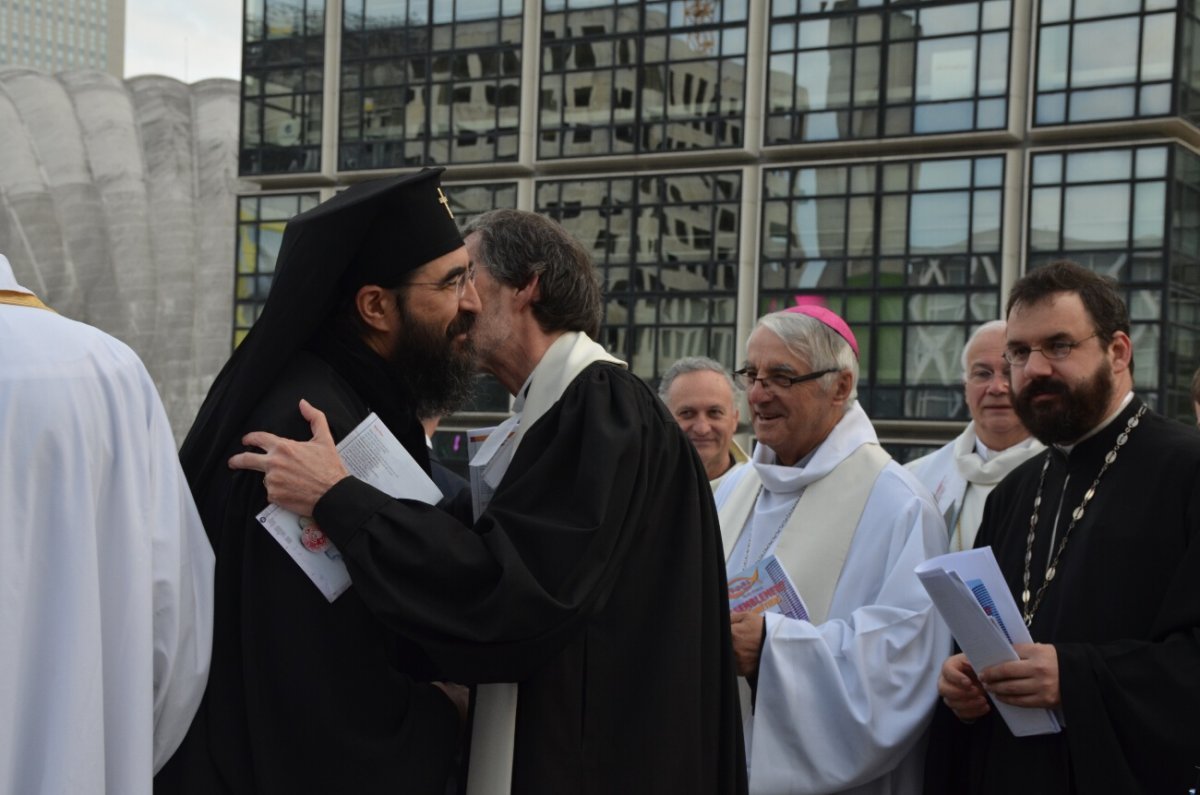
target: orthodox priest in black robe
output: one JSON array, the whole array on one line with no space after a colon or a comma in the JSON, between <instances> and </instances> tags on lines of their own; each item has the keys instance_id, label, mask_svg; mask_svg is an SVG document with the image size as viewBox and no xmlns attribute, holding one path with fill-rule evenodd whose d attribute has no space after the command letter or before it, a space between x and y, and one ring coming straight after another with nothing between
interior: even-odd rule
<instances>
[{"instance_id":1,"label":"orthodox priest in black robe","mask_svg":"<svg viewBox=\"0 0 1200 795\"><path fill-rule=\"evenodd\" d=\"M217 379L183 447L181 459L217 557L213 659L206 694L185 741L154 783L159 793L442 793L459 744L460 719L450 698L430 681L434 676L427 656L383 625L353 586L331 603L254 517L269 504L261 476L227 468L227 457L243 449L241 436L256 427L296 436L308 429L297 408L302 398L326 410L334 436L341 439L373 410L427 472L430 466L419 414L443 412L475 368L473 355L455 350L449 339L461 335L478 305L459 231L441 203L436 170L412 176L360 184L288 223L275 279L262 316ZM396 336L405 342L385 357L373 315L359 316L356 299L367 294L389 310L388 321L405 327ZM421 332L432 308L440 318L424 338Z\"/></svg>"},{"instance_id":2,"label":"orthodox priest in black robe","mask_svg":"<svg viewBox=\"0 0 1200 795\"><path fill-rule=\"evenodd\" d=\"M1125 308L1106 280L1069 263L1056 263L1031 272L1018 283L1009 302L1008 355L1013 368L1014 404L1025 425L1050 447L1020 466L989 496L976 546L991 546L1019 607L1029 616L1033 645L1019 650L1026 673L995 675L1000 666L978 673L985 690L1011 704L1056 708L1066 724L1061 733L1015 738L1000 717L951 684L958 674L948 660L938 686L947 704L973 723L963 723L942 706L931 739L926 780L929 792L1014 793L1182 793L1195 784L1200 753L1200 563L1200 433L1153 413L1132 392L1131 354ZM1038 695L1053 669L1058 704Z\"/></svg>"},{"instance_id":3,"label":"orthodox priest in black robe","mask_svg":"<svg viewBox=\"0 0 1200 795\"><path fill-rule=\"evenodd\" d=\"M311 514L345 554L356 591L376 614L423 650L438 673L457 682L518 682L511 780L484 782L514 793L741 793L747 788L730 638L725 575L718 525L704 470L688 440L649 387L590 339L599 322L599 288L585 251L554 222L529 213L494 211L468 225L467 243L483 308L472 334L482 362L516 397L516 416L499 429L483 476L497 491L473 527L412 500L396 500L345 474L319 413L309 412L314 439L302 443L255 432L245 442L266 452L237 455L231 464L265 472L273 502Z\"/></svg>"}]
</instances>

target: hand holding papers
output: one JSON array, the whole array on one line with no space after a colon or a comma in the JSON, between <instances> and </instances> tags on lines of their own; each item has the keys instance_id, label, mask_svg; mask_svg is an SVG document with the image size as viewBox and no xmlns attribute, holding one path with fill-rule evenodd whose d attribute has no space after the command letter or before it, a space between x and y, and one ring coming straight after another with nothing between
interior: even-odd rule
<instances>
[{"instance_id":1,"label":"hand holding papers","mask_svg":"<svg viewBox=\"0 0 1200 795\"><path fill-rule=\"evenodd\" d=\"M748 612L754 613L775 612L797 620L808 620L807 609L785 570L774 555L769 555L755 565L733 575L728 580L730 614Z\"/></svg>"},{"instance_id":2,"label":"hand holding papers","mask_svg":"<svg viewBox=\"0 0 1200 795\"><path fill-rule=\"evenodd\" d=\"M395 498L413 499L434 505L443 498L438 488L376 415L372 413L337 445L340 457L351 474ZM255 516L328 599L331 603L350 586L351 581L340 552L309 517L301 517L272 504Z\"/></svg>"},{"instance_id":3,"label":"hand holding papers","mask_svg":"<svg viewBox=\"0 0 1200 795\"><path fill-rule=\"evenodd\" d=\"M1013 647L1013 643L1032 643L1031 638L989 547L937 556L916 567L915 572L975 670L980 671L1002 662L1020 659ZM1014 736L1056 733L1062 729L1052 710L1018 707L992 699Z\"/></svg>"}]
</instances>

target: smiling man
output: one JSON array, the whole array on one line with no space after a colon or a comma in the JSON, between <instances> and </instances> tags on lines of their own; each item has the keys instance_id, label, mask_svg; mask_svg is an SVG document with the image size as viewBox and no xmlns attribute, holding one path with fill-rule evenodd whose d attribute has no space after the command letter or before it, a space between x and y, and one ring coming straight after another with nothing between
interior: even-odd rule
<instances>
[{"instance_id":1,"label":"smiling man","mask_svg":"<svg viewBox=\"0 0 1200 795\"><path fill-rule=\"evenodd\" d=\"M958 437L935 452L906 465L932 493L947 525L950 549L957 550L972 548L988 493L1014 468L1043 449L1021 423L1012 404L1009 380L1011 367L1004 358L1006 321L996 320L979 326L967 342L962 355L964 394L971 420Z\"/></svg>"},{"instance_id":2,"label":"smiling man","mask_svg":"<svg viewBox=\"0 0 1200 795\"><path fill-rule=\"evenodd\" d=\"M272 289L259 320L217 378L183 446L181 460L217 557L213 659L207 692L183 745L156 781L156 792L202 794L324 792L441 794L457 747L460 719L445 689L429 682L428 662L377 619L353 587L331 603L255 518L269 500L260 474L230 470L226 464L248 430L264 428L297 436L309 429L297 409L302 398L326 412L333 436L339 439L374 411L425 470L430 466L420 416L449 412L466 395L476 365L467 336L479 307L470 260L438 185L438 169L414 175L361 183L292 220L286 227Z\"/></svg>"},{"instance_id":3,"label":"smiling man","mask_svg":"<svg viewBox=\"0 0 1200 795\"><path fill-rule=\"evenodd\" d=\"M731 474L715 493L730 577L773 555L790 576L806 606L808 618L742 613L730 617L739 672L756 689L752 712L745 699L751 793L920 793L923 761L922 733L934 706L937 664L950 648L949 634L912 571L917 564L946 550L945 527L926 490L882 449L870 422L857 400L858 348L853 334L841 317L822 307L806 305L762 317L748 341L745 365L735 374L748 393L752 422L759 444L749 465Z\"/></svg>"},{"instance_id":4,"label":"smiling man","mask_svg":"<svg viewBox=\"0 0 1200 795\"><path fill-rule=\"evenodd\" d=\"M746 462L749 458L733 439L740 417L735 394L737 388L727 371L713 359L696 356L681 359L672 364L664 373L659 386L659 395L696 450L704 466L711 487L715 491L724 477L735 467Z\"/></svg>"},{"instance_id":5,"label":"smiling man","mask_svg":"<svg viewBox=\"0 0 1200 795\"><path fill-rule=\"evenodd\" d=\"M991 546L1035 643L1016 646L1021 659L974 672L961 654L945 661L938 687L945 703L964 722L940 720L930 745L959 748L960 763L949 780L927 788L928 792L1003 793L1182 792L1194 784L1200 745L1194 722L1200 711L1200 608L1200 435L1152 412L1133 392L1133 350L1128 313L1112 281L1071 262L1059 261L1032 270L1017 282L1009 296L1006 358L1011 365L1015 407L1024 424L1049 449L1019 467L990 494L976 544ZM1017 706L1057 709L1065 721L1060 734L1017 738L992 711L986 696Z\"/></svg>"}]
</instances>

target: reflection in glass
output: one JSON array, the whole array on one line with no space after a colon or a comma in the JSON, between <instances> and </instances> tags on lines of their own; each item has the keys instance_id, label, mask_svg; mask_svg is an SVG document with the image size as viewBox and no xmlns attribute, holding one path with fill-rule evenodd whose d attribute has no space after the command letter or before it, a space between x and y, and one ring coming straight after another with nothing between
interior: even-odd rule
<instances>
[{"instance_id":1,"label":"reflection in glass","mask_svg":"<svg viewBox=\"0 0 1200 795\"><path fill-rule=\"evenodd\" d=\"M344 169L367 169L454 162L459 163L509 161L517 159L520 108L521 42L513 33L521 24L522 4L492 0L433 4L433 15L426 14L426 5L389 0L366 0L344 9L339 166Z\"/></svg>"},{"instance_id":2,"label":"reflection in glass","mask_svg":"<svg viewBox=\"0 0 1200 795\"><path fill-rule=\"evenodd\" d=\"M731 355L736 322L737 264L741 185L740 172L719 172L712 174L678 174L539 181L536 188L536 209L559 221L588 248L598 268L606 298L602 340L643 378L654 379L680 355L710 355L732 364ZM780 287L786 286L786 269L777 266L767 277ZM787 251L786 241L780 241L779 249Z\"/></svg>"},{"instance_id":3,"label":"reflection in glass","mask_svg":"<svg viewBox=\"0 0 1200 795\"><path fill-rule=\"evenodd\" d=\"M240 197L238 201L238 236L234 308L233 345L239 344L260 314L271 284L286 222L292 217L316 206L318 202L318 193L303 193Z\"/></svg>"},{"instance_id":4,"label":"reflection in glass","mask_svg":"<svg viewBox=\"0 0 1200 795\"><path fill-rule=\"evenodd\" d=\"M991 0L987 3L967 2L922 7L918 10L881 9L863 4L803 3L799 5L772 3L768 59L768 115L764 129L766 145L803 141L834 140L1001 128L1007 126L1007 96L1011 1ZM985 108L979 104L982 96L996 97Z\"/></svg>"},{"instance_id":5,"label":"reflection in glass","mask_svg":"<svg viewBox=\"0 0 1200 795\"><path fill-rule=\"evenodd\" d=\"M542 33L547 57L542 57L538 147L538 157L547 158L742 146L745 83L746 15L734 4L648 4L644 9L630 0L608 0L594 3L543 6ZM772 78L768 91L773 100L791 107L791 80ZM776 64L780 70L791 71L791 61ZM786 37L785 29L772 35Z\"/></svg>"},{"instance_id":6,"label":"reflection in glass","mask_svg":"<svg viewBox=\"0 0 1200 795\"><path fill-rule=\"evenodd\" d=\"M243 103L239 166L240 173L249 175L320 170L321 120L323 80L320 67L323 56L324 3L320 0L264 0L247 5L243 35Z\"/></svg>"},{"instance_id":7,"label":"reflection in glass","mask_svg":"<svg viewBox=\"0 0 1200 795\"><path fill-rule=\"evenodd\" d=\"M1042 18L1039 26L1034 123L1040 125L1058 124L1170 114L1171 110L1171 83L1175 60L1175 5L1167 13L1141 13L1140 0L1092 0L1072 3L1062 0L1051 7L1042 2ZM1189 36L1183 36L1183 48L1191 47ZM1152 3L1145 10L1162 8ZM1074 19L1069 13L1073 4Z\"/></svg>"},{"instance_id":8,"label":"reflection in glass","mask_svg":"<svg viewBox=\"0 0 1200 795\"><path fill-rule=\"evenodd\" d=\"M767 169L763 173L763 237L772 251L760 261L760 310L769 311L793 304L798 297L816 298L843 315L859 335L862 348L862 383L873 385L860 391L860 399L872 416L894 417L915 393L931 396L919 401L924 417L946 417L952 403L932 397L953 393L961 379L958 354L973 324L996 317L1000 310L1000 239L1004 158L988 156Z\"/></svg>"}]
</instances>

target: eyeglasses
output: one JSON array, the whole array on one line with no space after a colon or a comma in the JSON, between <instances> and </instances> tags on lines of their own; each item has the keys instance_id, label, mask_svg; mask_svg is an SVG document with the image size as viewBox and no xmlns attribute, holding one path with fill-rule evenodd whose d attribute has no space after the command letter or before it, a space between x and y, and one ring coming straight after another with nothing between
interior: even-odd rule
<instances>
[{"instance_id":1,"label":"eyeglasses","mask_svg":"<svg viewBox=\"0 0 1200 795\"><path fill-rule=\"evenodd\" d=\"M790 376L780 373L773 373L760 377L755 369L744 368L731 374L737 384L747 391L751 389L755 382L760 382L765 390L786 390L797 384L817 379L828 374L838 372L841 368L831 368L813 372L799 376Z\"/></svg>"},{"instance_id":2,"label":"eyeglasses","mask_svg":"<svg viewBox=\"0 0 1200 795\"><path fill-rule=\"evenodd\" d=\"M1061 360L1067 358L1075 348L1090 339L1099 335L1093 334L1083 339L1076 341L1057 340L1049 343L1039 348L1022 345L1009 346L1002 355L1011 365L1021 367L1025 366L1033 352L1039 352L1049 360Z\"/></svg>"},{"instance_id":3,"label":"eyeglasses","mask_svg":"<svg viewBox=\"0 0 1200 795\"><path fill-rule=\"evenodd\" d=\"M982 368L971 370L965 377L965 381L974 386L983 386L991 384L995 379L998 374L1002 381L1007 383L1009 379L1009 371L1005 369L999 372L980 367Z\"/></svg>"},{"instance_id":4,"label":"eyeglasses","mask_svg":"<svg viewBox=\"0 0 1200 795\"><path fill-rule=\"evenodd\" d=\"M453 289L457 298L461 299L465 291L468 282L474 282L476 273L476 263L470 262L465 269L438 282L407 282L402 286L430 286L439 291Z\"/></svg>"}]
</instances>

